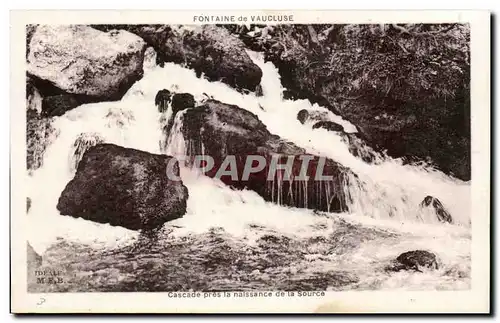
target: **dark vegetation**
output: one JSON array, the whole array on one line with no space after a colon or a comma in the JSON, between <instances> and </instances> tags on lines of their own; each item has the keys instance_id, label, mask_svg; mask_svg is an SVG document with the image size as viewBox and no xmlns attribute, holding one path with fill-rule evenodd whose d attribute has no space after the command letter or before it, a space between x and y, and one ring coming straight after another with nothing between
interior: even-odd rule
<instances>
[{"instance_id":1,"label":"dark vegetation","mask_svg":"<svg viewBox=\"0 0 500 323\"><path fill-rule=\"evenodd\" d=\"M264 51L267 59L275 63L280 72L283 85L288 89L287 98L306 98L323 105L352 122L373 143L386 148L389 154L395 157L406 157L408 161L417 160L431 161L443 171L464 180L470 179L470 35L468 25L460 24L393 24L389 25L297 25L261 26L260 31L248 34L247 28L233 25L226 27L236 34L252 49Z\"/></svg>"}]
</instances>

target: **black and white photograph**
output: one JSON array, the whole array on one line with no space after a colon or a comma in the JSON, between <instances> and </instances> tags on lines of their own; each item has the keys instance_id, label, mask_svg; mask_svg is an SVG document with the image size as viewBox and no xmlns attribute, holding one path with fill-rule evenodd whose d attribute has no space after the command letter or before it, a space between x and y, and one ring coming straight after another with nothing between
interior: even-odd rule
<instances>
[{"instance_id":1,"label":"black and white photograph","mask_svg":"<svg viewBox=\"0 0 500 323\"><path fill-rule=\"evenodd\" d=\"M25 107L14 107L25 114L25 159L14 164L24 180L23 210L10 216L23 218L26 293L44 300L59 293L107 293L161 292L174 299L294 297L303 300L325 297L331 292L466 292L472 290L472 229L476 216L486 224L490 216L474 210L473 151L471 129L472 108L471 25L468 21L422 23L389 21L380 23L296 22L292 13L267 15L246 13L245 23L234 15L198 13L184 24L132 23L25 23L25 69L17 71L25 79Z\"/></svg>"}]
</instances>

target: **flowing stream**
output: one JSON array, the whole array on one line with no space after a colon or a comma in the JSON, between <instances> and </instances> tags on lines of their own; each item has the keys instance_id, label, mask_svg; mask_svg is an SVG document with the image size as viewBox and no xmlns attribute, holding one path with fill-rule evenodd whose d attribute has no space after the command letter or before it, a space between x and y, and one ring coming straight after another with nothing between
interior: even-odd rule
<instances>
[{"instance_id":1,"label":"flowing stream","mask_svg":"<svg viewBox=\"0 0 500 323\"><path fill-rule=\"evenodd\" d=\"M154 64L154 57L149 57L145 64L144 78L134 84L121 101L83 105L55 119L53 125L59 135L53 137L44 155L42 167L28 176L31 202L29 242L43 258L43 267L62 268L66 273L66 284L51 286L29 285L30 290L41 291L210 290L319 290L382 289L470 289L470 184L452 178L426 165L404 165L402 161L379 155L375 163L370 164L351 154L347 145L340 134L322 129L312 129L311 123L301 124L297 119L297 113L304 108L328 113L331 120L343 125L346 132L356 132L356 126L321 107L306 100L284 100L278 70L269 62L265 63L259 53L249 52L250 56L263 71L262 84L263 97L240 93L224 84L196 77L195 72L179 65L168 63L162 68ZM155 105L155 95L161 89L191 93L199 103L208 96L225 103L234 104L257 115L271 132L306 149L310 153L330 158L353 170L358 176L346 187L351 197L348 214L335 214L281 206L266 202L253 191L234 191L217 180L202 176L187 167L181 167L181 177L189 192L187 211L183 218L166 223L154 240L130 230L60 215L56 208L58 198L68 181L74 176L75 168L85 148L100 142L107 142L154 153L164 153L177 156L187 153L180 129L183 113L176 114L168 139L163 137L162 128L171 117L171 109L162 114ZM439 256L439 270L387 272L384 268L402 252L417 249L429 250ZM440 223L433 212L418 207L426 195L438 197L453 217L454 224Z\"/></svg>"}]
</instances>

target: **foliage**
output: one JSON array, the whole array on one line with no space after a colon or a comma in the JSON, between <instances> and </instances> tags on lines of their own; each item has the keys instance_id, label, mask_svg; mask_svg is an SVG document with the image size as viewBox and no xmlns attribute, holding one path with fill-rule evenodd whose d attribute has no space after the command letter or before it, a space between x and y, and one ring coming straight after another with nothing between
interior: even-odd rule
<instances>
[{"instance_id":1,"label":"foliage","mask_svg":"<svg viewBox=\"0 0 500 323\"><path fill-rule=\"evenodd\" d=\"M311 99L330 108L355 124L373 142L387 148L390 154L396 156L414 156L424 159L430 158L443 170L464 179L470 178L470 64L469 47L470 37L469 26L464 24L418 24L358 25L292 25L264 26L252 37L243 36L247 43L263 49L267 58L275 63L280 70L283 85L300 97Z\"/></svg>"}]
</instances>

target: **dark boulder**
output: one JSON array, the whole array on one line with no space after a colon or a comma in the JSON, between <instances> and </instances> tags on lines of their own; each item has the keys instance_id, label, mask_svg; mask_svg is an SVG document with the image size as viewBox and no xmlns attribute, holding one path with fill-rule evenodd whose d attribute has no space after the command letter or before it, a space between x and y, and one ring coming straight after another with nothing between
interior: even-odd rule
<instances>
[{"instance_id":1,"label":"dark boulder","mask_svg":"<svg viewBox=\"0 0 500 323\"><path fill-rule=\"evenodd\" d=\"M396 258L396 263L394 264L393 271L406 270L412 270L421 272L423 268L432 269L438 269L439 266L437 258L435 254L424 250L415 250L403 253Z\"/></svg>"},{"instance_id":2,"label":"dark boulder","mask_svg":"<svg viewBox=\"0 0 500 323\"><path fill-rule=\"evenodd\" d=\"M186 142L187 156L206 155L211 156L214 160L214 167L204 172L206 176L218 178L227 185L237 189L249 189L255 191L266 200L283 205L334 212L347 211L347 197L344 189L349 180L349 176L353 175L348 169L329 159L308 154L301 148L270 133L262 122L252 113L235 106L213 100L209 100L196 108L188 110L184 113L182 131ZM289 162L290 176L292 180L287 180L283 169L276 172L271 171L271 164L285 165ZM304 174L310 178L299 178L303 164L303 159L309 160ZM324 180L316 180L315 175L331 176ZM227 173L232 169L237 169L236 174ZM250 166L254 168L254 172L248 173ZM247 172L245 177L245 168Z\"/></svg>"},{"instance_id":3,"label":"dark boulder","mask_svg":"<svg viewBox=\"0 0 500 323\"><path fill-rule=\"evenodd\" d=\"M181 64L185 64L190 68L194 69L200 77L202 73L209 81L221 81L239 90L244 89L254 91L261 80L262 72L247 54L245 44L236 36L231 34L227 29L213 25L190 26L172 25L92 25L92 27L102 30L124 29L139 36L157 51L157 63L170 62Z\"/></svg>"},{"instance_id":4,"label":"dark boulder","mask_svg":"<svg viewBox=\"0 0 500 323\"><path fill-rule=\"evenodd\" d=\"M115 226L121 226L134 230L158 228L166 222L183 216L186 211L187 189L180 180L168 176L168 170L172 170L175 177L179 175L178 162L170 156L152 154L111 144L99 144L85 151L74 178L67 184L58 201L57 208L61 214L79 217L99 223L108 223Z\"/></svg>"},{"instance_id":5,"label":"dark boulder","mask_svg":"<svg viewBox=\"0 0 500 323\"><path fill-rule=\"evenodd\" d=\"M158 108L159 113L160 112L166 112L168 108L168 104L172 101L172 95L170 91L166 89L165 89L158 91L158 92L155 98L155 104Z\"/></svg>"},{"instance_id":6,"label":"dark boulder","mask_svg":"<svg viewBox=\"0 0 500 323\"><path fill-rule=\"evenodd\" d=\"M426 196L422 202L420 203L420 207L423 208L432 208L436 214L437 217L440 222L454 223L452 217L442 204L439 199L435 198L431 196Z\"/></svg>"},{"instance_id":7,"label":"dark boulder","mask_svg":"<svg viewBox=\"0 0 500 323\"><path fill-rule=\"evenodd\" d=\"M30 197L27 197L26 206L26 212L28 213L30 211L32 202Z\"/></svg>"},{"instance_id":8,"label":"dark boulder","mask_svg":"<svg viewBox=\"0 0 500 323\"><path fill-rule=\"evenodd\" d=\"M343 126L331 121L322 121L315 123L312 128L315 129L321 128L329 131L344 132L344 130Z\"/></svg>"},{"instance_id":9,"label":"dark boulder","mask_svg":"<svg viewBox=\"0 0 500 323\"><path fill-rule=\"evenodd\" d=\"M27 244L27 258L28 268L36 268L41 266L42 264L42 258L32 247L28 241Z\"/></svg>"},{"instance_id":10,"label":"dark boulder","mask_svg":"<svg viewBox=\"0 0 500 323\"><path fill-rule=\"evenodd\" d=\"M179 111L186 109L195 107L196 102L193 95L188 93L177 93L173 95L172 100L172 106L173 114L177 113Z\"/></svg>"}]
</instances>

